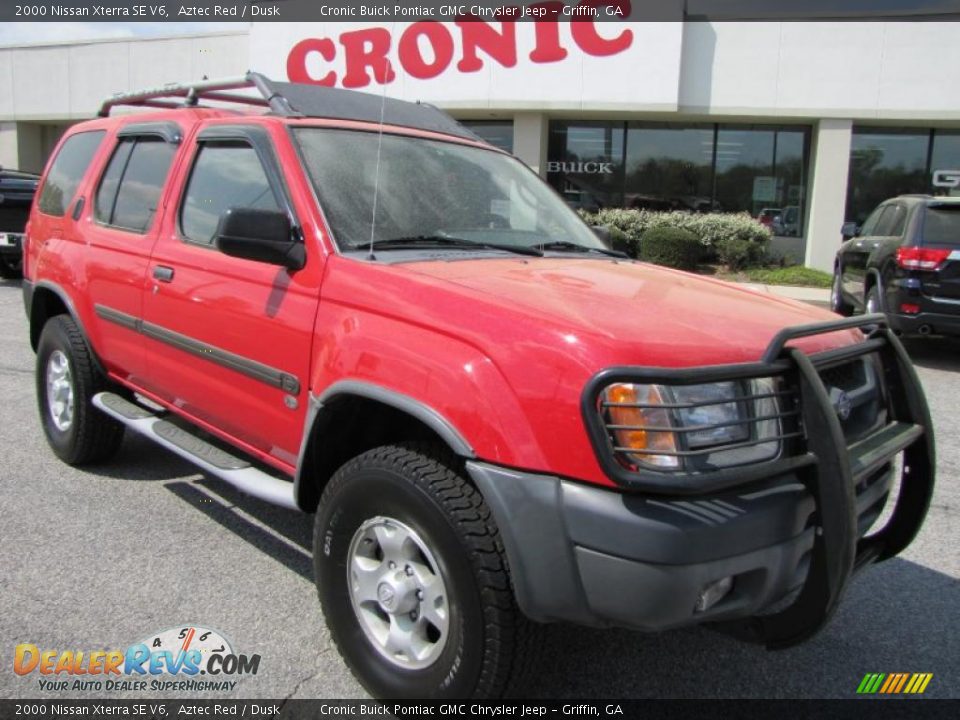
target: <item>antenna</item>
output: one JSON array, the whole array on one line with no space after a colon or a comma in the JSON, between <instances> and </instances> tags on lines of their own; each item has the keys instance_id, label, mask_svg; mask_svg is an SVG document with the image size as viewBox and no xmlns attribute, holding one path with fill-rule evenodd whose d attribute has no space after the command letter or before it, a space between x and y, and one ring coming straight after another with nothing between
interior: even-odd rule
<instances>
[{"instance_id":1,"label":"antenna","mask_svg":"<svg viewBox=\"0 0 960 720\"><path fill-rule=\"evenodd\" d=\"M376 260L374 250L376 217L378 202L382 146L385 112L385 108L387 80L391 70L391 60L385 56L384 80L382 88L380 114L375 175L375 182L372 208L371 227L368 260ZM390 33L391 37L395 36L396 21L393 21Z\"/></svg>"}]
</instances>

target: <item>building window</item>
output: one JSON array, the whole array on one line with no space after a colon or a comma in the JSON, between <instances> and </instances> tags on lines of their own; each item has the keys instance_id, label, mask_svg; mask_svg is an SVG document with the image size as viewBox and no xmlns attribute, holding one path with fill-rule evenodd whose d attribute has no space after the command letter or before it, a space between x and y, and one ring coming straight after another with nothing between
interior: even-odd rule
<instances>
[{"instance_id":1,"label":"building window","mask_svg":"<svg viewBox=\"0 0 960 720\"><path fill-rule=\"evenodd\" d=\"M594 211L604 207L622 207L624 200L624 187L625 143L626 128L624 123L554 121L550 123L547 171L548 180L572 208Z\"/></svg>"},{"instance_id":2,"label":"building window","mask_svg":"<svg viewBox=\"0 0 960 720\"><path fill-rule=\"evenodd\" d=\"M930 130L910 130L855 128L852 137L846 216L848 222L862 223L876 206L885 200L902 194L930 192L930 173L927 168L930 143Z\"/></svg>"},{"instance_id":3,"label":"building window","mask_svg":"<svg viewBox=\"0 0 960 720\"><path fill-rule=\"evenodd\" d=\"M509 153L513 153L513 120L458 120L459 123L490 144Z\"/></svg>"},{"instance_id":4,"label":"building window","mask_svg":"<svg viewBox=\"0 0 960 720\"><path fill-rule=\"evenodd\" d=\"M712 208L712 171L714 143L714 129L712 125L675 126L666 124L648 124L630 123L627 128L624 206L631 208L658 210L685 210L703 212Z\"/></svg>"},{"instance_id":5,"label":"building window","mask_svg":"<svg viewBox=\"0 0 960 720\"><path fill-rule=\"evenodd\" d=\"M934 134L931 155L930 171L932 181L934 173L941 171L960 171L960 132L953 132L936 130ZM941 187L933 187L931 191L935 194L949 194L954 195L958 194L957 189L947 190Z\"/></svg>"},{"instance_id":6,"label":"building window","mask_svg":"<svg viewBox=\"0 0 960 720\"><path fill-rule=\"evenodd\" d=\"M805 128L786 127L721 125L717 132L715 199L717 208L725 212L746 212L770 227L776 235L797 237L802 234L806 183L806 160L808 155L809 131Z\"/></svg>"},{"instance_id":7,"label":"building window","mask_svg":"<svg viewBox=\"0 0 960 720\"><path fill-rule=\"evenodd\" d=\"M803 231L810 132L808 127L796 126L586 122L557 120L550 123L547 180L575 207L590 210L611 207L698 212L746 212L768 224L777 235L801 236Z\"/></svg>"}]
</instances>

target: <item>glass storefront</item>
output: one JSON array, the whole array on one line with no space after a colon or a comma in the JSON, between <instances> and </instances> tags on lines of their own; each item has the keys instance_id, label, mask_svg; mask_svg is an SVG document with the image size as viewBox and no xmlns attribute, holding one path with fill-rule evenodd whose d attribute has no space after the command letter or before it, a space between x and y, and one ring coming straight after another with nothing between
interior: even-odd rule
<instances>
[{"instance_id":1,"label":"glass storefront","mask_svg":"<svg viewBox=\"0 0 960 720\"><path fill-rule=\"evenodd\" d=\"M899 129L855 127L852 140L845 221L861 224L878 204L896 195L916 193L944 193L943 189L934 188L932 184L933 174L938 170L960 170L960 132L922 128Z\"/></svg>"},{"instance_id":2,"label":"glass storefront","mask_svg":"<svg viewBox=\"0 0 960 720\"><path fill-rule=\"evenodd\" d=\"M746 212L766 223L776 234L796 236L802 235L810 130L805 126L792 126L563 121L550 122L547 175L550 183L576 208L594 210L608 206L657 210Z\"/></svg>"},{"instance_id":3,"label":"glass storefront","mask_svg":"<svg viewBox=\"0 0 960 720\"><path fill-rule=\"evenodd\" d=\"M513 149L513 120L459 120L459 122L487 142L496 147L512 153Z\"/></svg>"}]
</instances>

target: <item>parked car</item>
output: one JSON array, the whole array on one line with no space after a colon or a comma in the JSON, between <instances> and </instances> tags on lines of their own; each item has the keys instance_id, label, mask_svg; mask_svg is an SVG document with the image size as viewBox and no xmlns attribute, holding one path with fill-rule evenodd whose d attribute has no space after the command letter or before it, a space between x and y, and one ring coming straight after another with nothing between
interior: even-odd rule
<instances>
[{"instance_id":1,"label":"parked car","mask_svg":"<svg viewBox=\"0 0 960 720\"><path fill-rule=\"evenodd\" d=\"M912 334L960 335L960 198L905 195L881 203L870 215L860 229L852 229L852 235L842 244L835 261L831 303L834 311L848 316L855 312L884 313L890 326L899 333Z\"/></svg>"},{"instance_id":2,"label":"parked car","mask_svg":"<svg viewBox=\"0 0 960 720\"><path fill-rule=\"evenodd\" d=\"M783 212L781 208L764 208L757 214L757 221L772 231L775 231L781 221L782 212Z\"/></svg>"},{"instance_id":3,"label":"parked car","mask_svg":"<svg viewBox=\"0 0 960 720\"><path fill-rule=\"evenodd\" d=\"M39 180L38 175L0 167L0 279L16 279L21 277L21 250L23 233L29 214L30 208Z\"/></svg>"},{"instance_id":4,"label":"parked car","mask_svg":"<svg viewBox=\"0 0 960 720\"><path fill-rule=\"evenodd\" d=\"M486 144L436 108L341 90L274 82L254 73L241 80L174 86L112 98L97 119L70 127L49 161L29 223L24 286L42 429L54 454L70 465L104 462L117 451L126 430L134 430L256 498L315 514L314 559L318 594L329 631L347 664L370 692L379 697L486 697L499 695L536 663L538 623L558 621L656 631L708 622L742 639L779 648L804 641L827 624L855 571L903 551L922 524L934 482L933 435L923 391L902 346L877 317L838 319L828 311L635 261L608 249L553 190L518 160ZM901 453L910 482L901 484L889 524L867 536L889 499ZM110 116L116 105L164 106L182 102L183 108ZM207 97L234 107L204 107Z\"/></svg>"}]
</instances>

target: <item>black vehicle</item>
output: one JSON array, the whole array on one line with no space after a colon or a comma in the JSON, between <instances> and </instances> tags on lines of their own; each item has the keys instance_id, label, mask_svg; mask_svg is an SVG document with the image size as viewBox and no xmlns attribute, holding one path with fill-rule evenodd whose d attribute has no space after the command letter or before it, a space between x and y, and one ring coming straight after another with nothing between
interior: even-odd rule
<instances>
[{"instance_id":1,"label":"black vehicle","mask_svg":"<svg viewBox=\"0 0 960 720\"><path fill-rule=\"evenodd\" d=\"M0 168L0 279L17 279L21 277L23 235L33 199L40 179L36 174Z\"/></svg>"},{"instance_id":2,"label":"black vehicle","mask_svg":"<svg viewBox=\"0 0 960 720\"><path fill-rule=\"evenodd\" d=\"M885 313L892 329L903 334L920 334L960 335L960 198L905 195L885 201L873 211L860 229L850 234L837 253L831 297L832 310L848 316L854 312Z\"/></svg>"}]
</instances>

